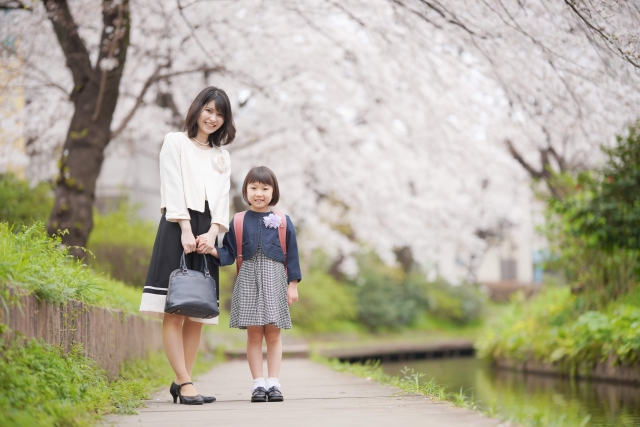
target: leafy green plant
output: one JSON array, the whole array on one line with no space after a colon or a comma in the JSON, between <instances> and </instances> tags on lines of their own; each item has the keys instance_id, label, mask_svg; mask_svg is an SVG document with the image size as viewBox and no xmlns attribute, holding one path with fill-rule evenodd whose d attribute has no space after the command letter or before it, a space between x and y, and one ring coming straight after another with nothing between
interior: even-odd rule
<instances>
[{"instance_id":1,"label":"leafy green plant","mask_svg":"<svg viewBox=\"0 0 640 427\"><path fill-rule=\"evenodd\" d=\"M20 230L21 225L30 225L37 221L46 222L52 209L53 203L50 184L44 183L40 183L32 188L27 181L19 179L15 175L8 173L0 174L0 221L5 221L13 225L15 230Z\"/></svg>"},{"instance_id":2,"label":"leafy green plant","mask_svg":"<svg viewBox=\"0 0 640 427\"><path fill-rule=\"evenodd\" d=\"M137 311L140 299L140 290L127 286L121 282L105 279L98 276L85 265L69 254L66 248L61 247L59 236L48 236L43 223L36 223L31 226L22 226L17 233L7 222L0 222L0 291L0 296L7 304L11 298L6 287L11 285L36 294L39 298L52 303L61 304L72 300L81 301L87 304L121 309L130 312Z\"/></svg>"},{"instance_id":3,"label":"leafy green plant","mask_svg":"<svg viewBox=\"0 0 640 427\"><path fill-rule=\"evenodd\" d=\"M640 120L634 126L630 127L625 137L618 136L616 145L611 148L602 148L607 157L607 161L604 167L595 173L595 178L591 180L584 197L571 201L573 212L573 220L577 222L576 230L582 234L592 236L599 247L605 250L621 249L640 250Z\"/></svg>"},{"instance_id":4,"label":"leafy green plant","mask_svg":"<svg viewBox=\"0 0 640 427\"><path fill-rule=\"evenodd\" d=\"M635 290L598 311L583 311L580 305L576 306L577 297L566 288L549 288L542 292L533 300L514 302L508 310L488 324L476 343L479 356L492 360L506 359L524 362L530 360L547 363L557 363L566 373L578 373L582 368L588 376L591 367L596 363L605 361L617 364L632 365L639 362L640 342L640 309L637 302L640 297L640 290Z\"/></svg>"},{"instance_id":5,"label":"leafy green plant","mask_svg":"<svg viewBox=\"0 0 640 427\"><path fill-rule=\"evenodd\" d=\"M417 269L408 273L400 269L384 265L378 258L371 254L366 254L359 259L360 275L351 284L356 290L358 314L361 322L371 330L396 330L409 326L424 323L425 316L435 319L441 319L456 325L463 325L476 320L481 316L486 299L476 285L465 283L454 286L439 278L434 281L428 281L425 274Z\"/></svg>"},{"instance_id":6,"label":"leafy green plant","mask_svg":"<svg viewBox=\"0 0 640 427\"><path fill-rule=\"evenodd\" d=\"M91 271L79 261L71 257L66 249L61 248L61 240L59 236L49 237L43 223L36 223L30 227L25 226L17 233L12 232L12 227L6 222L0 222L0 286L14 285L35 293L39 298L55 303L63 303L73 299L91 304L96 304L99 281Z\"/></svg>"},{"instance_id":7,"label":"leafy green plant","mask_svg":"<svg viewBox=\"0 0 640 427\"><path fill-rule=\"evenodd\" d=\"M94 212L94 226L86 247L96 256L87 258L88 264L96 271L104 272L113 278L135 286L143 286L146 278L156 233L156 226L150 222L139 219L136 207L122 202L117 210L104 214Z\"/></svg>"},{"instance_id":8,"label":"leafy green plant","mask_svg":"<svg viewBox=\"0 0 640 427\"><path fill-rule=\"evenodd\" d=\"M300 301L290 307L293 324L309 332L324 332L340 330L350 327L349 323L357 319L355 299L351 288L338 282L330 275L317 271L312 271L306 276L299 286Z\"/></svg>"},{"instance_id":9,"label":"leafy green plant","mask_svg":"<svg viewBox=\"0 0 640 427\"><path fill-rule=\"evenodd\" d=\"M565 198L550 198L547 213L547 225L544 232L551 245L552 256L547 266L563 274L576 290L584 294L584 309L596 309L630 291L640 278L640 121L635 126L631 127L626 137L618 137L616 146L602 149L607 156L607 163L600 169L582 173L575 177L564 174L563 179L568 190Z\"/></svg>"},{"instance_id":10,"label":"leafy green plant","mask_svg":"<svg viewBox=\"0 0 640 427\"><path fill-rule=\"evenodd\" d=\"M104 414L131 414L144 405L143 399L148 399L152 391L171 382L173 374L163 354L151 354L144 360L133 360L123 364L119 376L110 382L105 372L92 360L83 356L79 346L66 355L62 349L34 340L21 344L3 342L0 338L0 381L7 392L0 394L0 425L8 427L37 426L60 426L77 427L94 425ZM195 374L200 373L210 368L218 359L200 358L193 370Z\"/></svg>"}]
</instances>

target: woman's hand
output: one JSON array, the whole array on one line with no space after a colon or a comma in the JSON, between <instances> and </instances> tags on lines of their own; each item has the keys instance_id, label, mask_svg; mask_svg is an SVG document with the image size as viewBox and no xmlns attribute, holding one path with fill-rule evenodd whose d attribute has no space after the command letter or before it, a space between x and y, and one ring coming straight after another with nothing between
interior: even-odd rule
<instances>
[{"instance_id":1,"label":"woman's hand","mask_svg":"<svg viewBox=\"0 0 640 427\"><path fill-rule=\"evenodd\" d=\"M188 230L184 230L182 231L181 240L182 245L185 252L187 254L194 252L196 249L196 240L191 230L190 229Z\"/></svg>"},{"instance_id":2,"label":"woman's hand","mask_svg":"<svg viewBox=\"0 0 640 427\"><path fill-rule=\"evenodd\" d=\"M210 230L208 233L201 235L196 239L197 245L197 252L201 254L212 254L213 256L214 251L217 252L215 249L215 242L217 233L212 236Z\"/></svg>"},{"instance_id":3,"label":"woman's hand","mask_svg":"<svg viewBox=\"0 0 640 427\"><path fill-rule=\"evenodd\" d=\"M297 281L293 281L289 283L289 286L287 291L287 295L288 305L290 305L298 301L298 292L297 287L298 283Z\"/></svg>"}]
</instances>

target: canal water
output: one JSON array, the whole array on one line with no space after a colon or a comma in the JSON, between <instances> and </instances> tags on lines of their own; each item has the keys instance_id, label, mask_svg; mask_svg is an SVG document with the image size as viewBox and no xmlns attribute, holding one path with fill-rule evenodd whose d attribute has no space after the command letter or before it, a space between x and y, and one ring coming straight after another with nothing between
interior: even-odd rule
<instances>
[{"instance_id":1,"label":"canal water","mask_svg":"<svg viewBox=\"0 0 640 427\"><path fill-rule=\"evenodd\" d=\"M436 383L447 386L447 391L457 393L461 389L478 402L481 408L495 407L501 415L518 414L533 420L538 420L537 424L544 426L556 425L561 426L620 427L640 426L640 387L592 381L574 380L494 369L472 357L383 363L382 367L387 374L402 376L401 371L405 366L423 374L421 382L427 382L433 378Z\"/></svg>"}]
</instances>

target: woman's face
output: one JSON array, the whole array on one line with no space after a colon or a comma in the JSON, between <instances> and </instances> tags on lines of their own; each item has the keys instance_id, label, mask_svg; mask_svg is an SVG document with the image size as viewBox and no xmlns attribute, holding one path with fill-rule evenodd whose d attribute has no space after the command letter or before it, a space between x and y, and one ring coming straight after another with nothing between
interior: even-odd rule
<instances>
[{"instance_id":1,"label":"woman's face","mask_svg":"<svg viewBox=\"0 0 640 427\"><path fill-rule=\"evenodd\" d=\"M250 183L247 187L247 199L249 203L253 208L257 210L264 209L268 209L269 203L271 202L273 195L273 187L267 184L256 182Z\"/></svg>"},{"instance_id":2,"label":"woman's face","mask_svg":"<svg viewBox=\"0 0 640 427\"><path fill-rule=\"evenodd\" d=\"M203 108L197 121L200 130L207 134L212 134L222 126L224 122L224 118L222 114L216 110L215 101L211 101Z\"/></svg>"}]
</instances>

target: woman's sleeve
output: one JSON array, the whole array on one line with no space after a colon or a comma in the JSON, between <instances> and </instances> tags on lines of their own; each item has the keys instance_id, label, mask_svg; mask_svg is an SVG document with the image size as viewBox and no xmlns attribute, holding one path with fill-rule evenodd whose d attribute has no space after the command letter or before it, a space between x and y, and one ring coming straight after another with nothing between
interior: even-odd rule
<instances>
[{"instance_id":1,"label":"woman's sleeve","mask_svg":"<svg viewBox=\"0 0 640 427\"><path fill-rule=\"evenodd\" d=\"M286 216L287 222L286 244L287 246L287 258L288 282L296 280L299 282L302 280L299 258L296 234L295 229L288 215Z\"/></svg>"},{"instance_id":2,"label":"woman's sleeve","mask_svg":"<svg viewBox=\"0 0 640 427\"><path fill-rule=\"evenodd\" d=\"M223 174L222 185L218 202L215 207L215 211L211 213L211 224L218 224L220 227L219 232L228 232L229 230L226 224L229 218L229 208L230 178L231 173L230 156L225 150L224 153L228 166Z\"/></svg>"},{"instance_id":3,"label":"woman's sleeve","mask_svg":"<svg viewBox=\"0 0 640 427\"><path fill-rule=\"evenodd\" d=\"M183 219L191 220L187 207L184 193L183 182L180 163L180 155L179 148L168 134L164 141L160 154L160 169L161 185L164 196L166 212L165 215L167 221L174 222Z\"/></svg>"},{"instance_id":4,"label":"woman's sleeve","mask_svg":"<svg viewBox=\"0 0 640 427\"><path fill-rule=\"evenodd\" d=\"M222 266L229 265L233 264L236 258L236 241L235 232L233 223L233 219L229 224L229 231L225 233L222 247L216 247L218 254L219 258L213 257L215 265Z\"/></svg>"}]
</instances>

